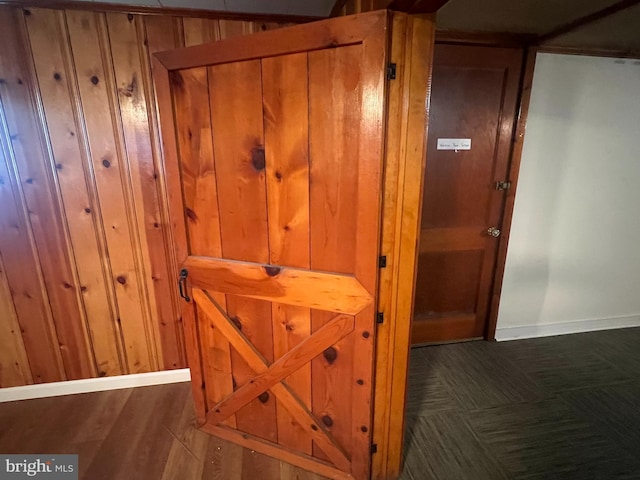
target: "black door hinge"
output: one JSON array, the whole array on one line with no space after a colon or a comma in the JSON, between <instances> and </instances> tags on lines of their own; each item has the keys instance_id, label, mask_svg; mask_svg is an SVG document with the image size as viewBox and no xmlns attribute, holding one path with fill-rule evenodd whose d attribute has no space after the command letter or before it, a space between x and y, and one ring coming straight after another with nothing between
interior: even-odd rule
<instances>
[{"instance_id":1,"label":"black door hinge","mask_svg":"<svg viewBox=\"0 0 640 480\"><path fill-rule=\"evenodd\" d=\"M386 268L387 264L387 257L385 256L380 256L379 259L379 268Z\"/></svg>"},{"instance_id":2,"label":"black door hinge","mask_svg":"<svg viewBox=\"0 0 640 480\"><path fill-rule=\"evenodd\" d=\"M508 190L511 186L511 182L509 181L499 181L495 183L495 189L499 191L501 191Z\"/></svg>"},{"instance_id":3,"label":"black door hinge","mask_svg":"<svg viewBox=\"0 0 640 480\"><path fill-rule=\"evenodd\" d=\"M396 63L389 63L387 66L387 79L392 80L396 79L396 74L397 68Z\"/></svg>"},{"instance_id":4,"label":"black door hinge","mask_svg":"<svg viewBox=\"0 0 640 480\"><path fill-rule=\"evenodd\" d=\"M376 323L379 324L383 323L384 321L384 313L382 312L377 312L376 319Z\"/></svg>"},{"instance_id":5,"label":"black door hinge","mask_svg":"<svg viewBox=\"0 0 640 480\"><path fill-rule=\"evenodd\" d=\"M370 453L373 454L377 453L377 444L373 443L375 444L371 444Z\"/></svg>"}]
</instances>

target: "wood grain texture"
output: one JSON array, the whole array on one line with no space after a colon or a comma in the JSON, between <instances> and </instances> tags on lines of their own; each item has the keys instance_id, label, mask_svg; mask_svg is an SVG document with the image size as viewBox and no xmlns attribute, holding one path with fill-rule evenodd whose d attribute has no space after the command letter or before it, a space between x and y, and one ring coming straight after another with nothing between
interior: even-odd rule
<instances>
[{"instance_id":1,"label":"wood grain texture","mask_svg":"<svg viewBox=\"0 0 640 480\"><path fill-rule=\"evenodd\" d=\"M128 194L132 224L132 252L139 278L139 291L143 301L144 330L147 336L148 347L157 363L156 368L178 368L184 365L184 361L180 338L180 325L174 296L175 282L175 264L167 257L170 250L170 240L167 234L167 217L161 204L164 200L159 172L161 160L160 153L153 148L153 141L158 133L152 131L149 119L153 107L151 77L148 52L144 47L144 26L141 18L130 19L129 15L112 14L107 17L102 29L102 36L109 35L115 85L111 88L118 93L111 101L117 106L114 127L118 130L123 160L128 166L128 176L123 183Z\"/></svg>"},{"instance_id":2,"label":"wood grain texture","mask_svg":"<svg viewBox=\"0 0 640 480\"><path fill-rule=\"evenodd\" d=\"M140 5L128 5L124 6L120 4L107 2L92 2L91 6L80 0L2 0L1 4L21 7L33 7L74 10L87 10L101 12L122 12L142 17L176 16L186 19L193 18L233 21L237 23L241 22L263 24L293 24L308 22L323 18L316 16L238 12L223 10L223 11L200 8Z\"/></svg>"},{"instance_id":3,"label":"wood grain texture","mask_svg":"<svg viewBox=\"0 0 640 480\"><path fill-rule=\"evenodd\" d=\"M2 346L0 349L0 385L7 387L32 384L33 380L29 366L29 362L21 334L20 326L18 322L17 315L13 304L12 297L1 256L0 259L0 317L2 320L0 323L0 337L2 340Z\"/></svg>"},{"instance_id":4,"label":"wood grain texture","mask_svg":"<svg viewBox=\"0 0 640 480\"><path fill-rule=\"evenodd\" d=\"M7 144L18 175L23 179L22 188L40 264L58 337L63 361L68 378L82 378L96 371L91 358L87 320L82 303L81 294L68 241L68 233L64 225L59 200L51 172L52 168L51 159L48 154L46 142L39 128L32 80L29 54L23 43L14 40L25 40L24 22L19 12L2 9L0 13L0 24L7 26L2 28L3 44L15 44L15 48L7 48L0 61L0 77L7 79L0 85L7 132L11 141ZM114 367L119 373L117 358L105 352L97 369L105 368L108 372Z\"/></svg>"},{"instance_id":5,"label":"wood grain texture","mask_svg":"<svg viewBox=\"0 0 640 480\"><path fill-rule=\"evenodd\" d=\"M212 133L215 139L213 149L219 213L213 213L210 206L193 212L196 218L208 216L219 217L222 254L225 258L268 262L268 227L267 223L264 139L262 112L260 61L250 61L208 67L209 99ZM216 288L215 292L227 293L226 305L228 314L239 322L249 339L266 359L273 362L273 349L271 307L268 302L235 296L244 293L243 288L234 292ZM264 402L255 399L236 413L237 427L243 431L274 442L277 438L276 409L275 399L267 395ZM253 372L237 349L231 349L231 363L235 385L240 386L251 380ZM243 94L238 96L238 87ZM198 276L194 271L193 281Z\"/></svg>"},{"instance_id":6,"label":"wood grain texture","mask_svg":"<svg viewBox=\"0 0 640 480\"><path fill-rule=\"evenodd\" d=\"M83 110L76 115L84 118L84 132L87 150L85 158L90 162L88 171L92 173L96 198L104 227L104 235L118 308L119 322L124 340L129 372L136 373L157 369L154 352L150 349L147 325L149 320L145 305L146 292L142 291L143 287L136 262L137 240L135 236L135 211L131 206L131 196L127 175L126 159L111 119L112 107L108 94L112 89L103 65L96 25L92 14L83 13L79 15L68 13L66 17L74 66L78 74L76 86L73 90ZM87 115L94 111L103 111L105 115Z\"/></svg>"},{"instance_id":7,"label":"wood grain texture","mask_svg":"<svg viewBox=\"0 0 640 480\"><path fill-rule=\"evenodd\" d=\"M218 198L215 173L208 91L208 75L205 67L172 73L172 79L177 129L177 138L183 187L184 208L186 212L194 212L188 218L187 226L190 250L201 255L221 256L222 252L218 212ZM208 408L220 401L232 392L230 348L228 342L217 330L208 317L201 318L199 314L197 323L201 326L200 340L203 346L202 362L204 386L206 393ZM227 304L224 295L217 294L216 300L223 304ZM211 211L211 215L197 215L196 212ZM197 33L203 36L202 32L191 31L190 35ZM196 327L189 326L190 331ZM189 309L194 307L184 306Z\"/></svg>"},{"instance_id":8,"label":"wood grain texture","mask_svg":"<svg viewBox=\"0 0 640 480\"><path fill-rule=\"evenodd\" d=\"M215 425L223 420L274 385L280 382L327 349L353 330L353 318L343 315L334 318L315 333L300 343L277 360L265 370L254 377L250 383L244 385L231 395L214 406L208 420Z\"/></svg>"},{"instance_id":9,"label":"wood grain texture","mask_svg":"<svg viewBox=\"0 0 640 480\"><path fill-rule=\"evenodd\" d=\"M168 176L177 241L176 252L197 306L198 318L188 320L197 326L188 348L190 361L201 366L200 375L192 381L200 419L202 404L208 411L202 429L257 445L282 459L297 451L298 461L314 459L309 467L331 464L351 476L364 479L369 476L372 405L374 327L383 150L387 14L377 12L354 19L339 19L309 26L309 30L289 30L163 53L155 56L165 154L173 174ZM232 377L233 393L213 404L206 383L223 378L207 375L214 353L207 343L212 331L223 333L231 345L231 370L221 366L219 372ZM300 376L294 389L289 384L300 365L285 368L283 363L299 354L322 368ZM323 338L341 312L354 324L353 331L337 338ZM201 227L219 224L221 252L200 253L195 250L218 242L215 230ZM221 427L219 423L235 412L237 428ZM202 108L207 93L211 127ZM327 49L325 41L328 33L338 36ZM178 51L182 55L183 63L171 63ZM198 204L198 194L211 196ZM285 40L304 39L303 45ZM199 34L197 24L189 37ZM201 104L198 112L192 112L195 103ZM213 297L225 293L224 302ZM297 396L300 389L307 399Z\"/></svg>"},{"instance_id":10,"label":"wood grain texture","mask_svg":"<svg viewBox=\"0 0 640 480\"><path fill-rule=\"evenodd\" d=\"M343 450L327 430L314 416L285 384L277 383L270 388L273 394L290 413L296 422L319 447L336 466L343 470L349 470L350 462ZM254 347L255 342L236 326L234 321L202 290L194 289L194 299L210 318L217 318L216 324L249 368L258 375L267 371L269 359L265 359L259 350ZM243 429L241 423L256 409L248 409L244 407L237 415L239 429ZM261 418L259 427L254 426L250 429L260 432L262 428L268 434L259 436L269 441L270 432L263 428L269 426L265 418ZM207 415L215 418L215 410ZM207 426L215 425L215 422L207 423ZM237 370L235 361L234 368L234 374ZM252 381L258 377L252 376Z\"/></svg>"},{"instance_id":11,"label":"wood grain texture","mask_svg":"<svg viewBox=\"0 0 640 480\"><path fill-rule=\"evenodd\" d=\"M257 299L272 300L286 304L355 315L371 304L373 299L357 279L352 276L329 273L318 271L273 266L257 263L232 261L216 258L192 256L182 264L189 272L189 277L194 286L205 289L211 289L228 294L244 296Z\"/></svg>"},{"instance_id":12,"label":"wood grain texture","mask_svg":"<svg viewBox=\"0 0 640 480\"><path fill-rule=\"evenodd\" d=\"M273 458L278 458L282 457L282 461L298 466L306 470L315 472L327 478L338 480L353 480L353 476L340 470L338 470L327 464L311 457L305 457L293 452L288 451L279 446L250 435L243 435L238 432L228 428L212 426L207 425L202 429L220 438L234 443L243 447L263 453Z\"/></svg>"},{"instance_id":13,"label":"wood grain texture","mask_svg":"<svg viewBox=\"0 0 640 480\"><path fill-rule=\"evenodd\" d=\"M416 16L394 13L392 19L391 57L397 64L397 79L390 83L386 138L386 157L384 178L382 226L382 254L387 257L387 267L381 271L378 302L378 310L385 313L385 322L378 326L376 344L376 372L374 396L373 442L378 445L378 453L372 457L372 479L398 478L402 468L406 382L415 278L417 260L422 186L424 175L429 96L435 27L434 18L428 15Z\"/></svg>"},{"instance_id":14,"label":"wood grain texture","mask_svg":"<svg viewBox=\"0 0 640 480\"><path fill-rule=\"evenodd\" d=\"M357 181L357 148L358 122L361 106L359 102L360 82L360 68L354 69L353 65L359 65L362 45L309 52L309 139L311 164L310 207L310 216L313 220L310 233L311 267L320 270L351 273L355 270L356 232L356 213L352 206L357 204L357 191L354 187ZM353 428L351 416L354 354L354 339L351 335L334 346L335 358L328 360L322 357L312 361L313 390L312 409L317 418L327 418L332 433L341 444L353 449L351 435ZM311 317L312 334L330 320L332 313L314 310ZM323 453L315 444L313 453L317 458L326 459Z\"/></svg>"},{"instance_id":15,"label":"wood grain texture","mask_svg":"<svg viewBox=\"0 0 640 480\"><path fill-rule=\"evenodd\" d=\"M638 409L640 359L637 354L640 329L635 328L508 342L476 342L419 348L412 350L405 466L402 478L420 480L427 478L454 478L458 480L491 480L523 477L560 478L635 478L639 468L636 444L640 441L640 413ZM128 478L133 468L139 480L211 479L238 480L246 479L317 480L336 477L337 471L324 464L323 476L307 472L308 465L296 466L268 457L273 446L234 436L227 441L194 428L193 407L188 384L181 383L0 404L0 451L80 453L80 480L92 480L104 473L111 478ZM469 381L468 364L474 364L475 381ZM152 404L153 414L146 414Z\"/></svg>"},{"instance_id":16,"label":"wood grain texture","mask_svg":"<svg viewBox=\"0 0 640 480\"><path fill-rule=\"evenodd\" d=\"M495 189L496 182L505 181L508 175L522 64L522 49L436 44L434 60L433 89L430 106L430 130L422 213L420 250L414 320L412 336L415 343L483 337L486 330L499 241L486 233L489 227L502 228L506 191ZM453 129L461 136L474 139L474 150L465 152L438 151L435 140ZM447 318L451 323L450 336L446 335Z\"/></svg>"},{"instance_id":17,"label":"wood grain texture","mask_svg":"<svg viewBox=\"0 0 640 480\"><path fill-rule=\"evenodd\" d=\"M0 380L0 387L46 381L118 375L129 372L181 368L186 365L183 324L184 314L178 309L176 286L177 264L169 222L168 192L152 80L152 53L280 27L275 18L245 16L241 18L169 14L141 15L119 7L103 8L99 5L78 5L77 9L61 6L48 10L42 2L40 8L0 5L0 40L9 47L0 57L0 98L4 121L0 130L13 180L6 183L9 195L16 200L12 225L22 225L19 238L12 235L0 250L4 263L3 276L9 297L0 304L6 319L2 365L5 373ZM28 273L14 266L33 264ZM0 216L9 220L10 209L5 209Z\"/></svg>"},{"instance_id":18,"label":"wood grain texture","mask_svg":"<svg viewBox=\"0 0 640 480\"><path fill-rule=\"evenodd\" d=\"M2 207L0 218L0 245L4 266L4 276L7 280L13 306L18 317L22 339L28 355L33 381L37 383L57 381L66 379L55 328L43 280L37 252L33 243L32 233L23 199L20 179L15 176L9 150L3 140L0 144L0 203ZM20 342L13 348L16 353L20 353ZM12 335L2 339L3 342L11 342ZM3 364L4 368L10 367L11 363ZM12 349L11 345L2 348ZM0 122L0 126L4 127L4 122Z\"/></svg>"},{"instance_id":19,"label":"wood grain texture","mask_svg":"<svg viewBox=\"0 0 640 480\"><path fill-rule=\"evenodd\" d=\"M187 49L179 49L158 53L157 58L169 70L190 68L198 66L240 61L273 56L286 52L289 54L331 47L337 44L346 45L360 42L387 14L383 11L379 11L360 16L352 16L338 19L325 20L313 23L318 35L310 35L306 34L304 25L289 27L283 35L268 31L259 31L254 38L245 35L253 31L253 24L245 24L240 30L236 24L235 32L231 35L220 35L224 38L232 39L227 43L227 48L212 53L207 45L198 46ZM221 19L221 31L224 23Z\"/></svg>"},{"instance_id":20,"label":"wood grain texture","mask_svg":"<svg viewBox=\"0 0 640 480\"><path fill-rule=\"evenodd\" d=\"M268 58L262 60L262 84L265 132L265 157L270 160L266 164L267 204L269 215L269 231L270 263L308 269L310 265L309 232L310 224L309 209L308 83L307 53ZM310 309L281 303L274 303L272 309L274 348L274 358L280 358L308 338L311 333ZM277 409L278 443L311 455L312 443L301 428L293 422L291 415L278 404ZM287 383L310 410L311 407L311 364L306 364L287 378Z\"/></svg>"}]
</instances>

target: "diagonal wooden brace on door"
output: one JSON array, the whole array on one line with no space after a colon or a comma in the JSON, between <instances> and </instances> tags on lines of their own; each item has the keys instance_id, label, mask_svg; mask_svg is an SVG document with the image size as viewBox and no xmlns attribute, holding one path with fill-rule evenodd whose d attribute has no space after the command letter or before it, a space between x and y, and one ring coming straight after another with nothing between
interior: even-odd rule
<instances>
[{"instance_id":1,"label":"diagonal wooden brace on door","mask_svg":"<svg viewBox=\"0 0 640 480\"><path fill-rule=\"evenodd\" d=\"M355 276L335 273L268 265L210 257L189 256L181 266L189 271L189 279L193 287L252 298L334 312L356 315L373 302L373 297Z\"/></svg>"},{"instance_id":2,"label":"diagonal wooden brace on door","mask_svg":"<svg viewBox=\"0 0 640 480\"><path fill-rule=\"evenodd\" d=\"M207 420L214 424L221 422L274 385L280 382L344 337L353 331L354 325L353 317L345 315L337 315L320 329L284 355L270 366L263 362L263 371L256 371L257 375L243 386L213 407L207 416Z\"/></svg>"},{"instance_id":3,"label":"diagonal wooden brace on door","mask_svg":"<svg viewBox=\"0 0 640 480\"><path fill-rule=\"evenodd\" d=\"M283 381L288 376L320 354L325 350L353 331L354 327L354 318L347 315L338 315L270 366L261 355L238 329L226 313L208 293L198 288L193 288L193 300L213 322L215 326L257 374L253 379L213 407L207 414L207 424L217 425L261 394L269 389L291 415L294 420L304 429L329 458L339 468L349 472L350 462L343 450L331 435L306 406Z\"/></svg>"}]
</instances>

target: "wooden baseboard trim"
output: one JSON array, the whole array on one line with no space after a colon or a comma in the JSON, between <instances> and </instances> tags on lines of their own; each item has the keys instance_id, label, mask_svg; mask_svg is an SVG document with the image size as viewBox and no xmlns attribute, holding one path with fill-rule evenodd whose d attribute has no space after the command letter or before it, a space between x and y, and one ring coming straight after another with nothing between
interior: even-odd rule
<instances>
[{"instance_id":1,"label":"wooden baseboard trim","mask_svg":"<svg viewBox=\"0 0 640 480\"><path fill-rule=\"evenodd\" d=\"M495 337L497 341L505 341L532 338L544 337L587 332L634 327L640 327L640 314L628 316L613 317L598 319L591 319L547 324L497 328Z\"/></svg>"},{"instance_id":2,"label":"wooden baseboard trim","mask_svg":"<svg viewBox=\"0 0 640 480\"><path fill-rule=\"evenodd\" d=\"M185 382L190 381L190 372L188 368L174 370L96 378L48 383L11 387L0 389L0 403L21 400L103 391L146 386Z\"/></svg>"}]
</instances>

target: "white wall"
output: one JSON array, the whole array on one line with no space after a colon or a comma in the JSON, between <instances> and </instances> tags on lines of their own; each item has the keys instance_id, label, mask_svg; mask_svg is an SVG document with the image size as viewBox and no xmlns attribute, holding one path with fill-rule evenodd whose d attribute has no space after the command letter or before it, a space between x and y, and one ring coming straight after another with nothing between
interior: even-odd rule
<instances>
[{"instance_id":1,"label":"white wall","mask_svg":"<svg viewBox=\"0 0 640 480\"><path fill-rule=\"evenodd\" d=\"M533 86L498 322L497 339L504 339L548 335L598 329L640 325L640 61L635 60L563 55L539 54L536 63Z\"/></svg>"}]
</instances>

